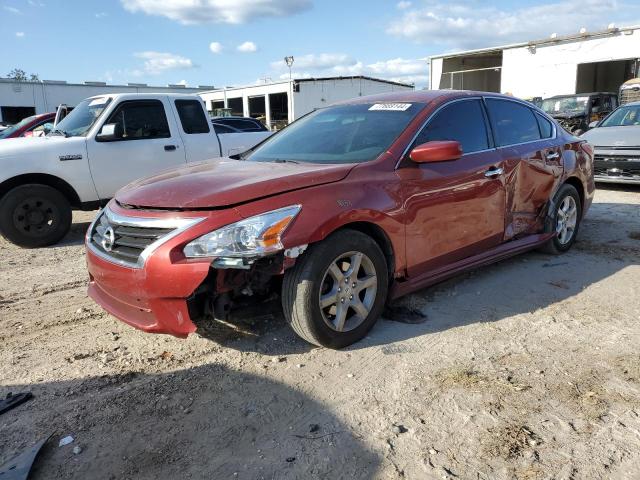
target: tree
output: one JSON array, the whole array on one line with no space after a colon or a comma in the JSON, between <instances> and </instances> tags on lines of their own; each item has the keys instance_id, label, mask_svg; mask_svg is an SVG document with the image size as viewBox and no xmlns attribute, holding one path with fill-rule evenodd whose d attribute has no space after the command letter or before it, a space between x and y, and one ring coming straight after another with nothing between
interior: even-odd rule
<instances>
[{"instance_id":1,"label":"tree","mask_svg":"<svg viewBox=\"0 0 640 480\"><path fill-rule=\"evenodd\" d=\"M39 81L39 76L36 74L32 74L28 77L26 72L21 69L15 68L6 76L9 78L19 82L31 81L35 82Z\"/></svg>"}]
</instances>

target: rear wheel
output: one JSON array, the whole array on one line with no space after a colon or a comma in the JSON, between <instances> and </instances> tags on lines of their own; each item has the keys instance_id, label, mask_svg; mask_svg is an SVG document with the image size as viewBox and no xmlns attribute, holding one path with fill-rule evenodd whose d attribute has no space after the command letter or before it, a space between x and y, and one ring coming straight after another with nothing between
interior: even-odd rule
<instances>
[{"instance_id":1,"label":"rear wheel","mask_svg":"<svg viewBox=\"0 0 640 480\"><path fill-rule=\"evenodd\" d=\"M47 185L35 184L28 184L16 187L9 191L0 201L0 234L13 243L22 247L31 248L46 246L56 243L63 238L70 229L72 217L71 207L66 197L57 190Z\"/></svg>"},{"instance_id":2,"label":"rear wheel","mask_svg":"<svg viewBox=\"0 0 640 480\"><path fill-rule=\"evenodd\" d=\"M554 210L547 220L546 232L555 232L556 236L548 241L542 248L543 251L553 254L558 254L569 250L576 238L579 228L582 213L580 197L575 187L569 184L564 184L555 195L553 205Z\"/></svg>"},{"instance_id":3,"label":"rear wheel","mask_svg":"<svg viewBox=\"0 0 640 480\"><path fill-rule=\"evenodd\" d=\"M323 241L311 247L285 275L283 283L282 300L285 317L296 333L310 343L330 348L342 348L362 339L373 326L381 314L386 300L388 285L387 263L381 249L373 239L358 231L344 230L335 233Z\"/></svg>"}]
</instances>

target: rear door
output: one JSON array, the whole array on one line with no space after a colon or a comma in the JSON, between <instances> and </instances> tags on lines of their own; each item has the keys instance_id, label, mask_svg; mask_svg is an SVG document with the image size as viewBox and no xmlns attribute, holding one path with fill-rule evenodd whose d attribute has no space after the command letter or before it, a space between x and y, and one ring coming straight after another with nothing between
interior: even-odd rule
<instances>
[{"instance_id":1,"label":"rear door","mask_svg":"<svg viewBox=\"0 0 640 480\"><path fill-rule=\"evenodd\" d=\"M437 111L418 135L412 147L431 141L442 140L455 140L461 143L464 155L458 160L425 164L410 163L399 169L398 174L402 180L408 219L406 229L406 250L409 276L420 275L496 246L502 241L504 232L505 192L500 154L494 149L481 97L452 101Z\"/></svg>"},{"instance_id":2,"label":"rear door","mask_svg":"<svg viewBox=\"0 0 640 480\"><path fill-rule=\"evenodd\" d=\"M101 199L111 198L118 189L134 180L151 175L165 169L185 165L185 154L171 110L167 108L166 101L159 99L123 100L112 112L100 128L108 124L116 124L122 133L122 137L108 141L100 141L95 137L87 139L87 147L91 172L96 188Z\"/></svg>"},{"instance_id":3,"label":"rear door","mask_svg":"<svg viewBox=\"0 0 640 480\"><path fill-rule=\"evenodd\" d=\"M554 125L543 115L523 103L513 100L493 97L485 99L495 138L496 145L504 166L506 197L505 240L520 237L540 231L543 226L545 208L563 173L562 158L563 150Z\"/></svg>"},{"instance_id":4,"label":"rear door","mask_svg":"<svg viewBox=\"0 0 640 480\"><path fill-rule=\"evenodd\" d=\"M200 100L195 99L178 99L174 100L173 105L179 125L179 130L185 149L186 159L188 163L202 161L221 156L221 145L216 133L213 128Z\"/></svg>"}]
</instances>

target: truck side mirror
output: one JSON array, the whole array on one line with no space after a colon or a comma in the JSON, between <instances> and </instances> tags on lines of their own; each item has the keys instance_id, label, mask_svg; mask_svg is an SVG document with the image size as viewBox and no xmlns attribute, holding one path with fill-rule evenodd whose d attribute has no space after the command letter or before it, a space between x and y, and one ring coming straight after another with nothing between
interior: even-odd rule
<instances>
[{"instance_id":1,"label":"truck side mirror","mask_svg":"<svg viewBox=\"0 0 640 480\"><path fill-rule=\"evenodd\" d=\"M48 122L43 125L43 130L45 134L46 134L50 133L53 129L53 124L49 122Z\"/></svg>"},{"instance_id":2,"label":"truck side mirror","mask_svg":"<svg viewBox=\"0 0 640 480\"><path fill-rule=\"evenodd\" d=\"M594 121L590 123L589 122L588 128L591 129L597 127L597 126L599 122L600 121Z\"/></svg>"},{"instance_id":3,"label":"truck side mirror","mask_svg":"<svg viewBox=\"0 0 640 480\"><path fill-rule=\"evenodd\" d=\"M118 123L113 123L109 124L104 124L99 132L96 136L96 141L102 142L106 142L119 140L122 138L123 134L121 125Z\"/></svg>"}]
</instances>

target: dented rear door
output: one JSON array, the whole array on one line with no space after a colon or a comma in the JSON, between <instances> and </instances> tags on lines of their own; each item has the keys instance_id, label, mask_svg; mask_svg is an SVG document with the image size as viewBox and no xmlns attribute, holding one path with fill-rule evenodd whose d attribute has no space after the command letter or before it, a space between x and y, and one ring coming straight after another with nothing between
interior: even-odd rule
<instances>
[{"instance_id":1,"label":"dented rear door","mask_svg":"<svg viewBox=\"0 0 640 480\"><path fill-rule=\"evenodd\" d=\"M505 241L542 231L547 204L563 174L562 157L562 145L558 139L554 124L524 103L506 99L486 98L487 108L491 121L497 147L503 162L506 193L505 214Z\"/></svg>"}]
</instances>

